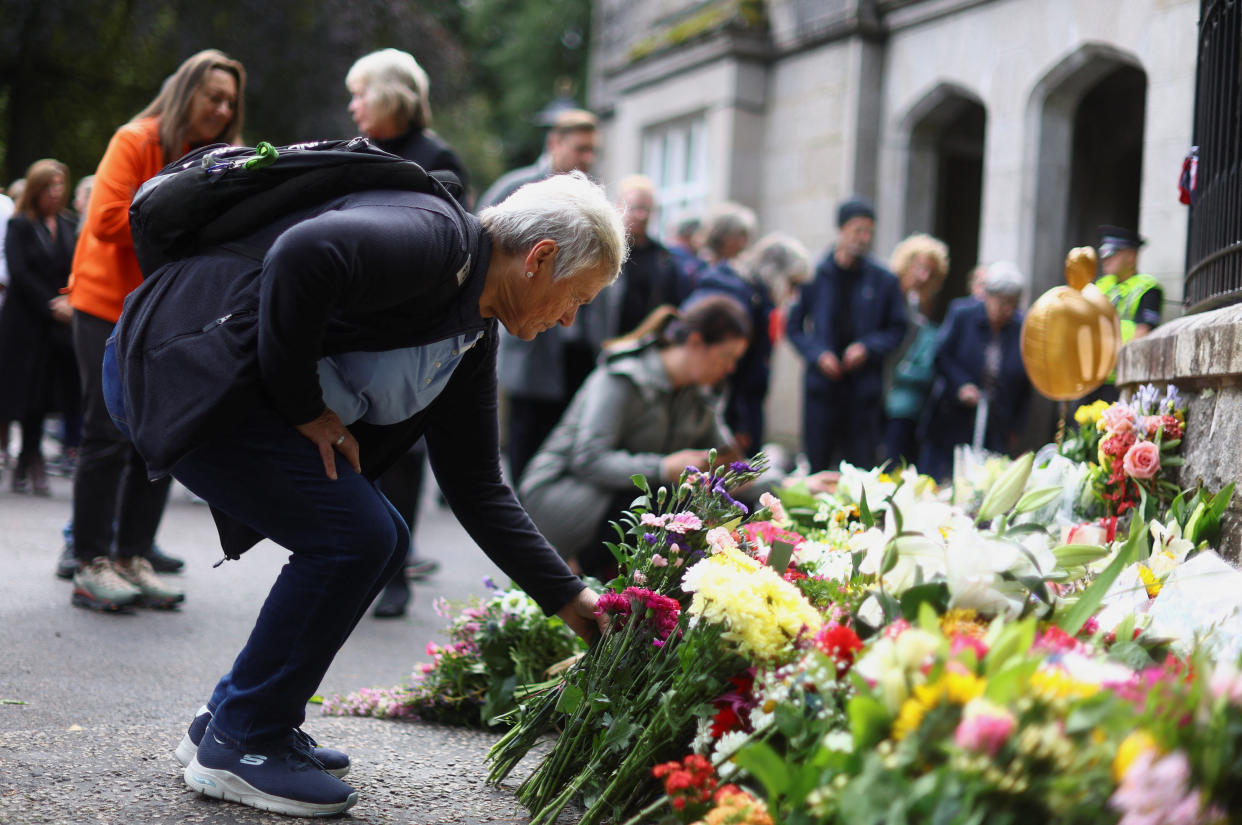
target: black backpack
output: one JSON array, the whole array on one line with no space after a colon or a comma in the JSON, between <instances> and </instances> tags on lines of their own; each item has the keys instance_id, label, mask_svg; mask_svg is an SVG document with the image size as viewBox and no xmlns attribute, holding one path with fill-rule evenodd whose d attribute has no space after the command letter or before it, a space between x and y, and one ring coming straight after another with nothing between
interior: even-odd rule
<instances>
[{"instance_id":1,"label":"black backpack","mask_svg":"<svg viewBox=\"0 0 1242 825\"><path fill-rule=\"evenodd\" d=\"M456 199L460 196L460 184L451 172L428 173L420 165L381 150L364 137L345 140L316 141L277 147L263 141L253 148L219 144L195 150L168 166L141 186L130 205L131 233L140 268L147 277L166 264L241 237L288 214L346 194L375 189L419 191ZM265 250L254 250L260 257Z\"/></svg>"}]
</instances>

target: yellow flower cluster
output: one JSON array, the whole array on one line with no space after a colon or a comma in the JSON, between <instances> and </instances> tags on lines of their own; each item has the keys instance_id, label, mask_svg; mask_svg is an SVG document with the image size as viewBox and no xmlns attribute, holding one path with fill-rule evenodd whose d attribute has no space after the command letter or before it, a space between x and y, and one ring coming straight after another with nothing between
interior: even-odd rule
<instances>
[{"instance_id":1,"label":"yellow flower cluster","mask_svg":"<svg viewBox=\"0 0 1242 825\"><path fill-rule=\"evenodd\" d=\"M744 791L736 790L725 790L719 793L716 805L702 820L697 821L694 825L773 825L773 821L764 803Z\"/></svg>"},{"instance_id":2,"label":"yellow flower cluster","mask_svg":"<svg viewBox=\"0 0 1242 825\"><path fill-rule=\"evenodd\" d=\"M1099 685L1075 679L1059 668L1043 668L1031 675L1030 685L1034 692L1044 698L1051 699L1084 698L1094 695L1100 690Z\"/></svg>"},{"instance_id":3,"label":"yellow flower cluster","mask_svg":"<svg viewBox=\"0 0 1242 825\"><path fill-rule=\"evenodd\" d=\"M904 702L893 725L892 738L900 741L917 729L927 713L942 702L963 706L983 694L986 688L986 680L968 672L956 671L946 671L936 682L913 687L913 695Z\"/></svg>"},{"instance_id":4,"label":"yellow flower cluster","mask_svg":"<svg viewBox=\"0 0 1242 825\"><path fill-rule=\"evenodd\" d=\"M741 653L751 659L772 662L785 658L793 653L790 643L801 634L814 635L820 628L823 619L796 587L783 579L771 567L763 566L739 551L726 549L702 560L687 571L682 582L683 589L694 594L689 610L691 615L725 628L724 639L737 645Z\"/></svg>"},{"instance_id":5,"label":"yellow flower cluster","mask_svg":"<svg viewBox=\"0 0 1242 825\"><path fill-rule=\"evenodd\" d=\"M1075 411L1074 415L1074 419L1080 428L1090 424L1094 424L1100 420L1102 412L1110 406L1109 402L1098 400L1091 404L1078 407Z\"/></svg>"},{"instance_id":6,"label":"yellow flower cluster","mask_svg":"<svg viewBox=\"0 0 1242 825\"><path fill-rule=\"evenodd\" d=\"M1152 736L1143 729L1138 729L1129 734L1119 745L1112 766L1112 776L1116 782L1120 782L1133 762L1141 755L1146 752L1158 749L1158 745Z\"/></svg>"}]
</instances>

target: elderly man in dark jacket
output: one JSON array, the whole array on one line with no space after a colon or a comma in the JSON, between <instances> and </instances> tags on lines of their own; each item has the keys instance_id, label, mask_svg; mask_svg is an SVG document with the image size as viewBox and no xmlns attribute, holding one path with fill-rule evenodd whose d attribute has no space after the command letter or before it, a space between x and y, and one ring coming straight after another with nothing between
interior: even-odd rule
<instances>
[{"instance_id":1,"label":"elderly man in dark jacket","mask_svg":"<svg viewBox=\"0 0 1242 825\"><path fill-rule=\"evenodd\" d=\"M874 229L874 210L868 201L855 196L841 204L838 211L839 240L818 265L814 278L805 285L788 315L787 337L805 359L803 435L806 454L813 470L829 469L841 459L865 468L876 464L883 426L883 361L903 340L907 321L905 304L896 276L868 257Z\"/></svg>"},{"instance_id":2,"label":"elderly man in dark jacket","mask_svg":"<svg viewBox=\"0 0 1242 825\"><path fill-rule=\"evenodd\" d=\"M568 568L533 525L500 474L495 358L500 324L521 340L574 320L577 310L615 278L626 251L620 216L599 187L577 173L534 184L475 219L444 192L366 192L345 196L285 220L249 239L249 245L268 249L260 265L225 249L174 263L155 273L129 300L104 376L109 410L156 472L171 474L212 505L227 555L235 555L264 536L291 550L247 642L176 750L189 787L203 794L292 815L325 817L353 806L358 793L338 777L350 768L345 754L320 747L299 731L307 703L337 653L378 592L404 560L410 537L404 521L373 481L420 436L426 436L433 470L450 505L477 544L550 614L556 613L585 637L595 628L594 595ZM223 294L226 311L200 307L212 293Z\"/></svg>"}]
</instances>

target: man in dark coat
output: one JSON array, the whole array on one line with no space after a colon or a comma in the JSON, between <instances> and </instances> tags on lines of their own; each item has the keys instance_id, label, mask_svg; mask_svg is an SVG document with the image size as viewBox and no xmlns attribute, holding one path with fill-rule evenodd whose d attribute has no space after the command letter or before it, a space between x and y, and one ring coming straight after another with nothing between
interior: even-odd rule
<instances>
[{"instance_id":1,"label":"man in dark coat","mask_svg":"<svg viewBox=\"0 0 1242 825\"><path fill-rule=\"evenodd\" d=\"M813 470L830 469L842 459L857 466L870 467L876 463L883 429L883 360L899 346L906 332L906 309L897 277L869 257L874 229L874 209L867 200L855 196L841 204L838 210L839 241L822 259L812 280L802 289L788 316L787 329L788 339L806 360L803 413L804 448Z\"/></svg>"}]
</instances>

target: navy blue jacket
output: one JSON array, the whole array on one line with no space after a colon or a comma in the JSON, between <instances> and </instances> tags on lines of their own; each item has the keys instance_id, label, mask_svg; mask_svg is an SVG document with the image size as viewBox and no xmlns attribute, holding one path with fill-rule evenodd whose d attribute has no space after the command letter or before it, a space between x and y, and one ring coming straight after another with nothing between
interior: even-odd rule
<instances>
[{"instance_id":1,"label":"navy blue jacket","mask_svg":"<svg viewBox=\"0 0 1242 825\"><path fill-rule=\"evenodd\" d=\"M775 307L765 288L760 284L746 280L726 262L721 262L705 270L697 286L683 304L688 306L709 295L724 294L736 299L746 310L750 319L752 330L749 346L738 362L734 372L728 379L729 395L725 412L726 421L732 429L748 438L747 449L757 449L764 437L765 423L763 404L769 388L772 344L769 332L769 318Z\"/></svg>"},{"instance_id":2,"label":"navy blue jacket","mask_svg":"<svg viewBox=\"0 0 1242 825\"><path fill-rule=\"evenodd\" d=\"M865 363L848 376L856 400L877 400L883 392L883 363L886 356L895 351L904 339L907 323L906 307L897 278L885 268L868 258L860 262L861 269L853 275L858 281L851 293L849 310L854 330L854 339L866 347L868 355ZM818 265L813 279L802 286L798 298L791 307L787 322L787 335L791 343L807 361L804 377L804 389L809 394L823 395L838 389L841 382L833 382L815 366L821 354L831 350L839 359L844 353L837 351L835 325L838 279L844 277L830 249Z\"/></svg>"},{"instance_id":3,"label":"navy blue jacket","mask_svg":"<svg viewBox=\"0 0 1242 825\"><path fill-rule=\"evenodd\" d=\"M769 335L769 318L775 306L764 288L759 284L745 280L725 261L711 267L704 272L697 286L685 303L687 306L708 295L725 294L735 299L746 309L751 321L752 333L749 347L740 359L729 383L736 393L764 397L768 391L772 345Z\"/></svg>"},{"instance_id":4,"label":"navy blue jacket","mask_svg":"<svg viewBox=\"0 0 1242 825\"><path fill-rule=\"evenodd\" d=\"M570 600L584 587L536 529L503 478L500 465L496 369L498 321L480 317L478 306L490 259L491 241L476 219L448 197L409 192L364 192L334 200L261 231L249 241L260 244L278 234L260 266L225 249L177 262L156 273L128 298L117 340L128 423L136 444L156 474L213 437L225 437L254 405L273 405L292 425L316 418L324 409L316 372L318 358L334 352L397 349L476 330L484 339L466 354L443 392L422 412L398 424L380 426L357 422L348 428L359 442L363 474L374 480L420 437L426 436L433 472L454 513L477 544L550 614ZM226 555L234 557L263 537L213 508ZM225 308L228 312L201 326L202 317ZM224 295L212 307L202 307L213 291Z\"/></svg>"},{"instance_id":5,"label":"navy blue jacket","mask_svg":"<svg viewBox=\"0 0 1242 825\"><path fill-rule=\"evenodd\" d=\"M937 375L943 380L943 391L936 409L932 429L938 434L936 440L947 444L970 443L973 433L976 408L963 406L957 399L958 390L969 382L983 390L984 351L992 336L985 303L977 302L950 313L941 329L935 362ZM1025 421L1031 388L1021 357L1022 313L1016 313L999 333L1002 356L999 375L989 401L986 447L997 452L1008 452L1008 438L1021 431Z\"/></svg>"}]
</instances>

